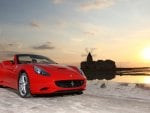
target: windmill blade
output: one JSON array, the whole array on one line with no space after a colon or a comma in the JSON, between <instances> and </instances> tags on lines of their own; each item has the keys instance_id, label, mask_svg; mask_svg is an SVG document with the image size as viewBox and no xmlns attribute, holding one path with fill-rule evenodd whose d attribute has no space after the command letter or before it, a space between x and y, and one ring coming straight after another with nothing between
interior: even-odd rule
<instances>
[{"instance_id":1,"label":"windmill blade","mask_svg":"<svg viewBox=\"0 0 150 113\"><path fill-rule=\"evenodd\" d=\"M90 50L91 54L95 49L96 51L96 48L91 48Z\"/></svg>"},{"instance_id":2,"label":"windmill blade","mask_svg":"<svg viewBox=\"0 0 150 113\"><path fill-rule=\"evenodd\" d=\"M85 48L86 53L88 54L89 53L89 49L87 48Z\"/></svg>"},{"instance_id":3,"label":"windmill blade","mask_svg":"<svg viewBox=\"0 0 150 113\"><path fill-rule=\"evenodd\" d=\"M87 56L87 54L83 54L80 56L85 57Z\"/></svg>"},{"instance_id":4,"label":"windmill blade","mask_svg":"<svg viewBox=\"0 0 150 113\"><path fill-rule=\"evenodd\" d=\"M97 49L95 48L85 48L86 54L81 54L82 57L87 57L90 52L92 56L95 57L96 57L96 54L93 54L93 51Z\"/></svg>"},{"instance_id":5,"label":"windmill blade","mask_svg":"<svg viewBox=\"0 0 150 113\"><path fill-rule=\"evenodd\" d=\"M94 57L98 56L96 54L92 54L93 58Z\"/></svg>"}]
</instances>

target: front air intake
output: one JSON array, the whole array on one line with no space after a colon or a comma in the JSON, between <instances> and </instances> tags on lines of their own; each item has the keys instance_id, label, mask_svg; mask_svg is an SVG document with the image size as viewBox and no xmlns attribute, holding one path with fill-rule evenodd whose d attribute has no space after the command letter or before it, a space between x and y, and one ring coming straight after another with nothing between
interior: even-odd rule
<instances>
[{"instance_id":1,"label":"front air intake","mask_svg":"<svg viewBox=\"0 0 150 113\"><path fill-rule=\"evenodd\" d=\"M84 82L83 80L62 80L60 81L55 81L55 83L58 87L67 88L73 88L82 86Z\"/></svg>"}]
</instances>

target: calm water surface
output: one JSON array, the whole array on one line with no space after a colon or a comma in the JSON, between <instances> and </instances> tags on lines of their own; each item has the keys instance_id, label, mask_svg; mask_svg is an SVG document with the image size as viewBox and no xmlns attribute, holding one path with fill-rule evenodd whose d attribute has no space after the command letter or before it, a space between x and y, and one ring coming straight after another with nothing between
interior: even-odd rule
<instances>
[{"instance_id":1,"label":"calm water surface","mask_svg":"<svg viewBox=\"0 0 150 113\"><path fill-rule=\"evenodd\" d=\"M132 76L134 75L129 75L119 76L117 75L115 79L111 80L117 82L133 83L143 83L150 84L150 76L144 76L140 75L142 76L137 75L136 77L136 75Z\"/></svg>"}]
</instances>

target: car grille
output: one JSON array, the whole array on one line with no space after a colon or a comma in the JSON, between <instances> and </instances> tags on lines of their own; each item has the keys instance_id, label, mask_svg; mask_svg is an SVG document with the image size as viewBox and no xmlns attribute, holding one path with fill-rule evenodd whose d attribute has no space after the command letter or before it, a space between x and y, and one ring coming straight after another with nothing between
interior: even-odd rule
<instances>
[{"instance_id":1,"label":"car grille","mask_svg":"<svg viewBox=\"0 0 150 113\"><path fill-rule=\"evenodd\" d=\"M62 80L60 81L55 81L55 83L58 87L69 88L73 88L82 86L84 82L84 80Z\"/></svg>"}]
</instances>

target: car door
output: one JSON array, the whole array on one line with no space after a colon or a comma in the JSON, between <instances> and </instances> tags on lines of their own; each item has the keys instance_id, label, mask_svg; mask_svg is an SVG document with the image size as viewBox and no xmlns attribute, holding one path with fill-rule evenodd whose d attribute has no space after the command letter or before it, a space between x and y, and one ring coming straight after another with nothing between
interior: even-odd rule
<instances>
[{"instance_id":1,"label":"car door","mask_svg":"<svg viewBox=\"0 0 150 113\"><path fill-rule=\"evenodd\" d=\"M14 64L10 61L5 61L3 64L4 72L3 81L4 79L4 84L7 86L14 88L16 87L16 65Z\"/></svg>"},{"instance_id":2,"label":"car door","mask_svg":"<svg viewBox=\"0 0 150 113\"><path fill-rule=\"evenodd\" d=\"M1 63L0 64L0 85L4 84L3 83L3 75L4 75L3 71L3 67Z\"/></svg>"}]
</instances>

